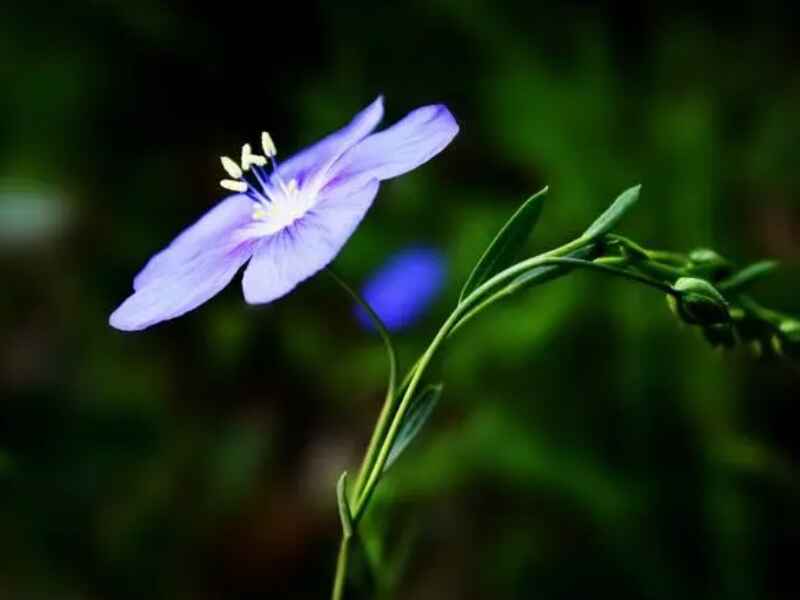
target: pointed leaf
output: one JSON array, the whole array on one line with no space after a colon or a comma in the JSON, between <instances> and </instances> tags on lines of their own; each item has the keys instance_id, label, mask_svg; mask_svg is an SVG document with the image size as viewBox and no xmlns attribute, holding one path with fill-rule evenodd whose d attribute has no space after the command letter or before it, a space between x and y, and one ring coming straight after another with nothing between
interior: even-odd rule
<instances>
[{"instance_id":1,"label":"pointed leaf","mask_svg":"<svg viewBox=\"0 0 800 600\"><path fill-rule=\"evenodd\" d=\"M353 533L352 517L347 497L346 483L347 481L347 470L341 474L336 486L338 507L343 531L343 535L346 539L351 537Z\"/></svg>"},{"instance_id":2,"label":"pointed leaf","mask_svg":"<svg viewBox=\"0 0 800 600\"><path fill-rule=\"evenodd\" d=\"M732 292L740 290L750 286L756 281L768 275L778 267L777 261L765 260L750 265L741 270L720 282L717 287L721 290L727 292Z\"/></svg>"},{"instance_id":3,"label":"pointed leaf","mask_svg":"<svg viewBox=\"0 0 800 600\"><path fill-rule=\"evenodd\" d=\"M549 188L545 187L525 201L505 224L481 257L466 282L459 298L459 303L483 283L512 263L538 221L541 212L543 201Z\"/></svg>"},{"instance_id":4,"label":"pointed leaf","mask_svg":"<svg viewBox=\"0 0 800 600\"><path fill-rule=\"evenodd\" d=\"M464 315L453 327L448 334L448 336L454 335L464 325L493 304L521 290L540 285L558 278L569 273L574 267L563 265L541 265L530 269L521 274L505 287L484 299ZM598 248L594 243L567 254L567 258L590 260L597 256Z\"/></svg>"},{"instance_id":5,"label":"pointed leaf","mask_svg":"<svg viewBox=\"0 0 800 600\"><path fill-rule=\"evenodd\" d=\"M598 219L593 222L585 232L582 237L587 240L596 239L612 230L625 214L638 200L641 189L641 185L637 185L624 191Z\"/></svg>"},{"instance_id":6,"label":"pointed leaf","mask_svg":"<svg viewBox=\"0 0 800 600\"><path fill-rule=\"evenodd\" d=\"M440 398L443 388L442 384L427 385L415 398L411 403L388 455L383 471L386 472L413 440L427 421Z\"/></svg>"}]
</instances>

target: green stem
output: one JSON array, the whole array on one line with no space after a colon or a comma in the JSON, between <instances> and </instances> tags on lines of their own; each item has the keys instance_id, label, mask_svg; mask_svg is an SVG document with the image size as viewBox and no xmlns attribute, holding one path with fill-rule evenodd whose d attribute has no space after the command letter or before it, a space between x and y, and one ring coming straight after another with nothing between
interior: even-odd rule
<instances>
[{"instance_id":1,"label":"green stem","mask_svg":"<svg viewBox=\"0 0 800 600\"><path fill-rule=\"evenodd\" d=\"M400 427L404 415L410 403L417 386L428 364L441 343L445 339L447 332L458 317L460 312L457 308L450 316L441 328L432 342L420 359L394 416L361 495L357 498L353 513L353 524L358 523L376 487L385 466L390 451Z\"/></svg>"},{"instance_id":2,"label":"green stem","mask_svg":"<svg viewBox=\"0 0 800 600\"><path fill-rule=\"evenodd\" d=\"M519 274L535 266L545 263L546 259L570 253L592 242L583 238L579 238L552 251L513 265L497 274L477 288L457 306L442 326L429 346L420 358L393 418L360 496L357 497L353 512L353 524L358 523L382 475L385 464L406 412L422 376L430 361L439 347L449 334L450 330L469 309L471 305L493 289Z\"/></svg>"},{"instance_id":3,"label":"green stem","mask_svg":"<svg viewBox=\"0 0 800 600\"><path fill-rule=\"evenodd\" d=\"M580 259L552 257L541 260L537 266L558 265L597 270L613 275L635 281L655 288L669 295L675 295L674 290L668 285L641 274L617 268L611 265L627 262L624 258L618 257L599 258L594 261L587 261ZM468 312L458 322L449 333L448 337L453 335L467 323L490 305L506 296L513 294L514 290L512 284L487 297Z\"/></svg>"},{"instance_id":4,"label":"green stem","mask_svg":"<svg viewBox=\"0 0 800 600\"><path fill-rule=\"evenodd\" d=\"M581 237L552 251L520 262L498 273L478 287L458 304L439 330L429 346L409 372L400 388L403 392L399 403L394 384L395 360L388 334L383 337L390 355L391 369L391 385L383 408L368 448L354 492L355 503L352 513L352 523L355 528L363 515L382 475L390 452L417 387L427 367L438 349L455 329L499 297L510 292L503 286L519 275L535 267L549 264L594 269L649 285L669 294L674 292L670 286L646 276L609 265L562 257L593 243L592 239ZM344 535L340 547L332 600L341 600L346 577L349 543L349 537ZM335 279L370 313L380 322L369 306L354 292L334 275ZM502 288L493 295L492 291Z\"/></svg>"},{"instance_id":5,"label":"green stem","mask_svg":"<svg viewBox=\"0 0 800 600\"><path fill-rule=\"evenodd\" d=\"M785 321L790 320L795 320L790 315L764 307L750 297L744 294L738 294L737 298L742 307L749 311L757 317L777 328Z\"/></svg>"},{"instance_id":6,"label":"green stem","mask_svg":"<svg viewBox=\"0 0 800 600\"><path fill-rule=\"evenodd\" d=\"M366 474L372 466L378 446L383 437L396 404L396 382L397 364L395 351L389 334L381 319L368 303L361 296L333 271L328 268L326 270L336 283L346 291L366 312L382 339L385 346L389 362L389 379L385 399L378 420L374 429L354 487L354 496L358 497L364 484Z\"/></svg>"},{"instance_id":7,"label":"green stem","mask_svg":"<svg viewBox=\"0 0 800 600\"><path fill-rule=\"evenodd\" d=\"M633 252L634 256L638 255L645 257L650 260L669 264L674 267L685 267L689 262L688 256L678 253L666 251L647 249L626 237L616 234L608 234L606 237L609 241L618 243Z\"/></svg>"},{"instance_id":8,"label":"green stem","mask_svg":"<svg viewBox=\"0 0 800 600\"><path fill-rule=\"evenodd\" d=\"M331 600L342 600L345 588L347 576L347 571L349 551L349 546L351 538L347 536L343 536L341 540L337 560L334 582L331 596Z\"/></svg>"},{"instance_id":9,"label":"green stem","mask_svg":"<svg viewBox=\"0 0 800 600\"><path fill-rule=\"evenodd\" d=\"M606 264L578 259L564 258L553 258L547 260L545 264L559 264L601 271L613 275L650 286L669 295L675 295L673 288L669 285L645 275L622 269L617 268Z\"/></svg>"}]
</instances>

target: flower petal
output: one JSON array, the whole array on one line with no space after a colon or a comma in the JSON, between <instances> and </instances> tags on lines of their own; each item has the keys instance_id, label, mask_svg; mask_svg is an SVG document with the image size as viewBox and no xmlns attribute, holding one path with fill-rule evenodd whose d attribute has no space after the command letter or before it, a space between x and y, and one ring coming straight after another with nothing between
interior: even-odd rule
<instances>
[{"instance_id":1,"label":"flower petal","mask_svg":"<svg viewBox=\"0 0 800 600\"><path fill-rule=\"evenodd\" d=\"M379 186L378 180L371 180L361 189L355 192L322 195L315 206L293 224L276 234L259 242L252 259L245 271L242 284L245 298L248 303L255 304L270 302L290 292L296 285L314 274L331 262L347 241L371 205Z\"/></svg>"},{"instance_id":2,"label":"flower petal","mask_svg":"<svg viewBox=\"0 0 800 600\"><path fill-rule=\"evenodd\" d=\"M414 110L392 127L367 137L343 155L333 166L328 173L330 177L326 187L342 186L352 189L358 189L371 179L383 180L403 174L426 162L445 148L458 132L459 128L452 114L444 105L431 105Z\"/></svg>"},{"instance_id":3,"label":"flower petal","mask_svg":"<svg viewBox=\"0 0 800 600\"><path fill-rule=\"evenodd\" d=\"M133 290L138 290L160 277L170 275L173 271L182 269L185 262L190 261L213 246L225 245L228 236L233 230L242 226L252 220L253 202L250 198L242 194L237 194L226 198L213 207L195 223L186 229L166 248L152 257L146 265L134 279Z\"/></svg>"},{"instance_id":4,"label":"flower petal","mask_svg":"<svg viewBox=\"0 0 800 600\"><path fill-rule=\"evenodd\" d=\"M301 186L315 175L328 169L332 163L348 150L371 133L383 117L383 97L379 96L376 100L356 115L349 124L279 164L278 172L285 181L296 179Z\"/></svg>"},{"instance_id":5,"label":"flower petal","mask_svg":"<svg viewBox=\"0 0 800 600\"><path fill-rule=\"evenodd\" d=\"M200 305L216 294L227 285L239 269L251 255L256 242L252 240L234 241L201 252L160 275L149 278L146 285L140 286L111 316L109 320L110 325L118 329L128 331L142 330L159 322L180 316Z\"/></svg>"}]
</instances>

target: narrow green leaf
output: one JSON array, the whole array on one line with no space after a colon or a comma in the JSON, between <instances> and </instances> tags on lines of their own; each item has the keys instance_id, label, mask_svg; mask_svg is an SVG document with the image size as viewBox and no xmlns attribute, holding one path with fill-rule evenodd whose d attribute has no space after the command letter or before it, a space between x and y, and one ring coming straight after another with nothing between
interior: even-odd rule
<instances>
[{"instance_id":1,"label":"narrow green leaf","mask_svg":"<svg viewBox=\"0 0 800 600\"><path fill-rule=\"evenodd\" d=\"M427 421L440 398L443 388L442 384L427 385L413 400L404 418L385 463L383 472L386 472L413 440Z\"/></svg>"},{"instance_id":2,"label":"narrow green leaf","mask_svg":"<svg viewBox=\"0 0 800 600\"><path fill-rule=\"evenodd\" d=\"M638 201L641 189L641 185L637 185L622 192L605 212L596 220L591 225L584 233L582 237L588 240L596 239L612 230L630 208Z\"/></svg>"},{"instance_id":3,"label":"narrow green leaf","mask_svg":"<svg viewBox=\"0 0 800 600\"><path fill-rule=\"evenodd\" d=\"M569 273L575 267L564 265L541 265L524 272L505 287L484 299L464 315L453 327L447 335L452 336L468 322L493 304L519 291L540 285L558 278ZM596 256L598 249L596 245L591 244L566 255L570 258L590 260Z\"/></svg>"},{"instance_id":4,"label":"narrow green leaf","mask_svg":"<svg viewBox=\"0 0 800 600\"><path fill-rule=\"evenodd\" d=\"M505 224L480 258L466 282L459 298L459 302L463 301L469 294L494 275L510 265L534 228L540 216L544 197L549 190L545 187L525 201Z\"/></svg>"},{"instance_id":5,"label":"narrow green leaf","mask_svg":"<svg viewBox=\"0 0 800 600\"><path fill-rule=\"evenodd\" d=\"M344 539L349 539L353 533L352 518L347 497L347 470L341 474L338 480L336 488L337 494L338 508L342 526Z\"/></svg>"},{"instance_id":6,"label":"narrow green leaf","mask_svg":"<svg viewBox=\"0 0 800 600\"><path fill-rule=\"evenodd\" d=\"M756 281L768 275L778 267L777 261L765 260L753 264L748 266L720 282L717 287L722 291L727 292L732 292L740 290L750 286Z\"/></svg>"}]
</instances>

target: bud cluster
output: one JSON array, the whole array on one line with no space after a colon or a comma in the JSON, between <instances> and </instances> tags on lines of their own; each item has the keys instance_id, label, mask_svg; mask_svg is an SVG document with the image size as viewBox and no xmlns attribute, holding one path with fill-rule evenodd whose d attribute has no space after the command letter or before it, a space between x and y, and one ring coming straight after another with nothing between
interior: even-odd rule
<instances>
[{"instance_id":1,"label":"bud cluster","mask_svg":"<svg viewBox=\"0 0 800 600\"><path fill-rule=\"evenodd\" d=\"M800 320L781 312L765 307L756 301L747 293L747 289L756 281L774 270L777 265L770 260L739 268L731 261L710 249L696 249L686 255L649 250L621 236L611 235L604 240L604 248L617 250L619 265L630 271L637 272L669 285L672 291L667 298L671 310L682 322L700 327L706 340L713 346L731 348L739 343L746 344L758 355L768 351L775 355L800 357Z\"/></svg>"}]
</instances>

